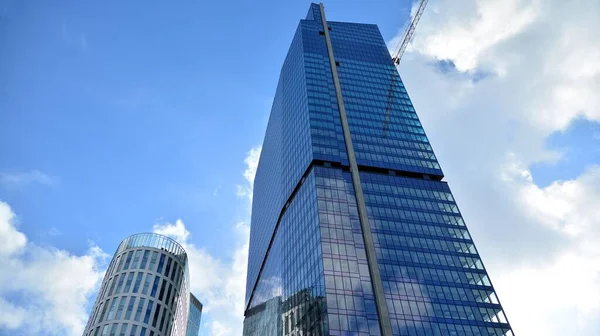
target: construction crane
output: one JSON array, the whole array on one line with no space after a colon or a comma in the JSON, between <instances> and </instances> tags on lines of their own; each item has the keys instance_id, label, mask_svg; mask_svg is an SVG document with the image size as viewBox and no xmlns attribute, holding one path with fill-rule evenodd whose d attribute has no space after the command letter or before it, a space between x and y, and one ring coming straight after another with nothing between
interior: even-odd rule
<instances>
[{"instance_id":1,"label":"construction crane","mask_svg":"<svg viewBox=\"0 0 600 336\"><path fill-rule=\"evenodd\" d=\"M403 38L394 51L392 57L393 62L396 67L400 64L401 59L409 43L412 39L416 27L422 15L428 0L421 0L417 10L409 25L407 27L404 33ZM383 132L383 137L386 137L389 124L394 95L394 90L398 76L393 72L389 91L388 92L387 104Z\"/></svg>"}]
</instances>

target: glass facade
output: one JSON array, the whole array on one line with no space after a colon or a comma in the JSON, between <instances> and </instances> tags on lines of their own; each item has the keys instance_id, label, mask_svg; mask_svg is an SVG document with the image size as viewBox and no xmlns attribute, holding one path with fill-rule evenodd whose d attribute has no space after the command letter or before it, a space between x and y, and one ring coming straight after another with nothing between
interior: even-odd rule
<instances>
[{"instance_id":1,"label":"glass facade","mask_svg":"<svg viewBox=\"0 0 600 336\"><path fill-rule=\"evenodd\" d=\"M167 237L156 234L145 233L131 236L122 241L114 255L106 273L83 335L87 336L108 335L149 336L185 336L189 314L188 307L190 295L187 256L184 249L175 241Z\"/></svg>"},{"instance_id":2,"label":"glass facade","mask_svg":"<svg viewBox=\"0 0 600 336\"><path fill-rule=\"evenodd\" d=\"M187 327L186 336L198 336L199 328L201 319L202 307L203 307L199 300L192 294L190 294L189 314Z\"/></svg>"},{"instance_id":3,"label":"glass facade","mask_svg":"<svg viewBox=\"0 0 600 336\"><path fill-rule=\"evenodd\" d=\"M376 25L325 21L321 5L311 4L306 19L300 21L281 71L255 179L246 296L244 335L512 335L512 331L449 188L413 106Z\"/></svg>"}]
</instances>

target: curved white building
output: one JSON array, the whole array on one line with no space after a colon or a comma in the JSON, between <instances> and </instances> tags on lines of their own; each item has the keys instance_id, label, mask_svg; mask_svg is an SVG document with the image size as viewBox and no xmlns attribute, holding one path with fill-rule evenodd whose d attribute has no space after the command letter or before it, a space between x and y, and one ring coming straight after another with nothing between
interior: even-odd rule
<instances>
[{"instance_id":1,"label":"curved white building","mask_svg":"<svg viewBox=\"0 0 600 336\"><path fill-rule=\"evenodd\" d=\"M151 233L144 233L131 236L122 241L114 255L106 273L83 335L88 336L174 336L198 335L199 315L194 318L198 320L195 324L196 330L187 330L190 307L190 300L200 303L196 298L190 299L188 261L187 255L182 246L169 237ZM198 310L198 304L191 308L194 311Z\"/></svg>"}]
</instances>

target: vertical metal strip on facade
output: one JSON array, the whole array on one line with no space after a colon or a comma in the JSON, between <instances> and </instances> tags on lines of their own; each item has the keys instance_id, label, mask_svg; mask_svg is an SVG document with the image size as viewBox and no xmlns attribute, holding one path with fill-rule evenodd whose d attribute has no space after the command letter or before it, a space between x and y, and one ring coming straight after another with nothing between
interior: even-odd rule
<instances>
[{"instance_id":1,"label":"vertical metal strip on facade","mask_svg":"<svg viewBox=\"0 0 600 336\"><path fill-rule=\"evenodd\" d=\"M321 2L320 9L322 22L335 89L336 95L349 163L350 163L350 170L356 197L358 211L370 274L377 308L381 332L383 336L392 336L392 328L390 320L378 265L370 226L356 159L352 143L350 131L342 95L341 86L339 80L331 41L323 4Z\"/></svg>"}]
</instances>

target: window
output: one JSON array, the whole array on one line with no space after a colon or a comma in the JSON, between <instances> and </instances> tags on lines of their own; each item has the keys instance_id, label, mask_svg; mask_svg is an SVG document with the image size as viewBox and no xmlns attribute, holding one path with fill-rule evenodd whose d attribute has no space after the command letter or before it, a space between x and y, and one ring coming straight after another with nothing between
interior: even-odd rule
<instances>
[{"instance_id":1,"label":"window","mask_svg":"<svg viewBox=\"0 0 600 336\"><path fill-rule=\"evenodd\" d=\"M149 286L152 276L151 274L146 274L142 291L142 294L145 295L149 292L148 291Z\"/></svg>"},{"instance_id":2,"label":"window","mask_svg":"<svg viewBox=\"0 0 600 336\"><path fill-rule=\"evenodd\" d=\"M129 320L131 316L136 299L136 297L135 296L131 296L129 302L124 319L127 320ZM143 300L142 298L141 300Z\"/></svg>"},{"instance_id":3,"label":"window","mask_svg":"<svg viewBox=\"0 0 600 336\"><path fill-rule=\"evenodd\" d=\"M144 303L145 303L145 299L144 298L140 298L136 311L135 318L133 319L137 322L141 321L140 320L143 309Z\"/></svg>"},{"instance_id":4,"label":"window","mask_svg":"<svg viewBox=\"0 0 600 336\"><path fill-rule=\"evenodd\" d=\"M119 294L121 291L122 286L124 282L126 274L122 274L119 279L119 281L116 290L114 294Z\"/></svg>"},{"instance_id":5,"label":"window","mask_svg":"<svg viewBox=\"0 0 600 336\"><path fill-rule=\"evenodd\" d=\"M166 282L167 282L165 278L164 280L163 278L162 283L159 294L158 300L161 300L162 301L165 289Z\"/></svg>"},{"instance_id":6,"label":"window","mask_svg":"<svg viewBox=\"0 0 600 336\"><path fill-rule=\"evenodd\" d=\"M162 269L164 264L165 256L164 254L161 254L160 259L158 265L157 271L155 272L159 273L162 273Z\"/></svg>"},{"instance_id":7,"label":"window","mask_svg":"<svg viewBox=\"0 0 600 336\"><path fill-rule=\"evenodd\" d=\"M163 309L163 315L162 315L160 324L159 329L161 331L163 331L164 324L165 320L165 318L168 313L167 309L165 309L167 308Z\"/></svg>"},{"instance_id":8,"label":"window","mask_svg":"<svg viewBox=\"0 0 600 336\"><path fill-rule=\"evenodd\" d=\"M167 321L165 331L167 334L170 333L170 328L172 317L171 319L171 315L169 312L169 318L167 318Z\"/></svg>"},{"instance_id":9,"label":"window","mask_svg":"<svg viewBox=\"0 0 600 336\"><path fill-rule=\"evenodd\" d=\"M117 298L114 298L111 303L107 318L107 320L111 320L114 319L114 318L116 311Z\"/></svg>"},{"instance_id":10,"label":"window","mask_svg":"<svg viewBox=\"0 0 600 336\"><path fill-rule=\"evenodd\" d=\"M153 270L155 269L158 253L159 252L153 251L152 254L150 261L149 267L148 268L149 270Z\"/></svg>"},{"instance_id":11,"label":"window","mask_svg":"<svg viewBox=\"0 0 600 336\"><path fill-rule=\"evenodd\" d=\"M169 278L174 282L175 281L174 276L175 278L176 271L178 267L177 268L177 264L175 261L173 264L173 268L171 274Z\"/></svg>"},{"instance_id":12,"label":"window","mask_svg":"<svg viewBox=\"0 0 600 336\"><path fill-rule=\"evenodd\" d=\"M130 272L127 278L126 284L123 290L123 293L128 293L130 289L134 275L134 272Z\"/></svg>"},{"instance_id":13,"label":"window","mask_svg":"<svg viewBox=\"0 0 600 336\"><path fill-rule=\"evenodd\" d=\"M123 264L125 257L121 258L121 254L117 259L120 259L119 262L117 269L116 268L115 272L118 272L122 270L122 268L121 268Z\"/></svg>"},{"instance_id":14,"label":"window","mask_svg":"<svg viewBox=\"0 0 600 336\"><path fill-rule=\"evenodd\" d=\"M117 289L115 290L115 294L119 294L121 291L122 286L123 288L123 283L125 282L125 278L126 274L121 274L121 276L119 278L119 283L117 285Z\"/></svg>"},{"instance_id":15,"label":"window","mask_svg":"<svg viewBox=\"0 0 600 336\"><path fill-rule=\"evenodd\" d=\"M137 276L133 289L132 293L137 293L139 289L140 284L142 279L143 274L142 272L138 272Z\"/></svg>"},{"instance_id":16,"label":"window","mask_svg":"<svg viewBox=\"0 0 600 336\"><path fill-rule=\"evenodd\" d=\"M165 270L165 277L168 277L169 275L170 267L171 269L172 258L169 257L167 263Z\"/></svg>"},{"instance_id":17,"label":"window","mask_svg":"<svg viewBox=\"0 0 600 336\"><path fill-rule=\"evenodd\" d=\"M131 269L133 269L137 268L142 252L142 250L137 250L134 255L133 262L131 265Z\"/></svg>"},{"instance_id":18,"label":"window","mask_svg":"<svg viewBox=\"0 0 600 336\"><path fill-rule=\"evenodd\" d=\"M184 272L175 272L175 279L173 279L173 280L174 283L178 283L179 279L179 278L182 274ZM175 264L174 271L178 268L178 266L177 268Z\"/></svg>"},{"instance_id":19,"label":"window","mask_svg":"<svg viewBox=\"0 0 600 336\"><path fill-rule=\"evenodd\" d=\"M101 336L108 336L109 329L109 325L107 324L105 325L104 326L102 330Z\"/></svg>"},{"instance_id":20,"label":"window","mask_svg":"<svg viewBox=\"0 0 600 336\"><path fill-rule=\"evenodd\" d=\"M146 328L144 327L142 327L140 334L140 336L145 336L146 334Z\"/></svg>"},{"instance_id":21,"label":"window","mask_svg":"<svg viewBox=\"0 0 600 336\"><path fill-rule=\"evenodd\" d=\"M115 318L116 319L118 320L121 319L121 316L124 308L125 302L127 298L128 297L124 296L120 299L117 311Z\"/></svg>"},{"instance_id":22,"label":"window","mask_svg":"<svg viewBox=\"0 0 600 336\"><path fill-rule=\"evenodd\" d=\"M130 251L127 256L123 269L123 270L127 270L128 269L132 258L133 252L134 251Z\"/></svg>"},{"instance_id":23,"label":"window","mask_svg":"<svg viewBox=\"0 0 600 336\"><path fill-rule=\"evenodd\" d=\"M153 285L150 296L155 297L155 296L157 289L160 278L158 275L156 276L155 277L154 283Z\"/></svg>"},{"instance_id":24,"label":"window","mask_svg":"<svg viewBox=\"0 0 600 336\"><path fill-rule=\"evenodd\" d=\"M176 300L177 294L178 292L176 288L174 288L173 294L170 305L172 308L175 302L175 298Z\"/></svg>"},{"instance_id":25,"label":"window","mask_svg":"<svg viewBox=\"0 0 600 336\"><path fill-rule=\"evenodd\" d=\"M132 325L131 332L130 331L130 336L136 336L137 329L137 325Z\"/></svg>"},{"instance_id":26,"label":"window","mask_svg":"<svg viewBox=\"0 0 600 336\"><path fill-rule=\"evenodd\" d=\"M149 300L144 319L143 323L144 322L146 324L148 323L152 309L153 301L151 300Z\"/></svg>"},{"instance_id":27,"label":"window","mask_svg":"<svg viewBox=\"0 0 600 336\"><path fill-rule=\"evenodd\" d=\"M102 311L102 310L104 303L101 303L99 307L96 312L96 316L95 319L94 324L100 322L99 317L99 312Z\"/></svg>"},{"instance_id":28,"label":"window","mask_svg":"<svg viewBox=\"0 0 600 336\"><path fill-rule=\"evenodd\" d=\"M166 296L164 302L168 304L169 300L170 302L170 297L172 286L169 282L168 287L168 288Z\"/></svg>"},{"instance_id":29,"label":"window","mask_svg":"<svg viewBox=\"0 0 600 336\"><path fill-rule=\"evenodd\" d=\"M117 329L118 325L117 323L114 323L111 328L110 332L110 336L116 336Z\"/></svg>"},{"instance_id":30,"label":"window","mask_svg":"<svg viewBox=\"0 0 600 336\"><path fill-rule=\"evenodd\" d=\"M104 307L100 316L98 322L102 322L104 319L104 315L108 306L109 306L110 299L105 302Z\"/></svg>"},{"instance_id":31,"label":"window","mask_svg":"<svg viewBox=\"0 0 600 336\"><path fill-rule=\"evenodd\" d=\"M148 258L150 251L146 250L145 250L143 254L142 260L141 262L140 269L145 269L147 264Z\"/></svg>"},{"instance_id":32,"label":"window","mask_svg":"<svg viewBox=\"0 0 600 336\"><path fill-rule=\"evenodd\" d=\"M114 289L115 285L117 282L119 275L117 275L113 278L110 289L107 296L111 296Z\"/></svg>"},{"instance_id":33,"label":"window","mask_svg":"<svg viewBox=\"0 0 600 336\"><path fill-rule=\"evenodd\" d=\"M126 336L126 332L128 327L128 324L126 323L124 323L121 328L119 335L120 336Z\"/></svg>"},{"instance_id":34,"label":"window","mask_svg":"<svg viewBox=\"0 0 600 336\"><path fill-rule=\"evenodd\" d=\"M155 327L157 327L156 326L160 312L161 308L161 305L159 304L158 303L153 317L152 326Z\"/></svg>"}]
</instances>

